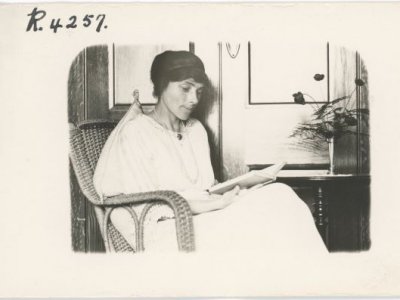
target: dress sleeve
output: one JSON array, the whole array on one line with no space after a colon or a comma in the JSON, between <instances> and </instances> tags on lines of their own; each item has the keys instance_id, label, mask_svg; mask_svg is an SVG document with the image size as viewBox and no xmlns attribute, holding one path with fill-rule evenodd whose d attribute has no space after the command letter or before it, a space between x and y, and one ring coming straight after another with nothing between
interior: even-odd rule
<instances>
[{"instance_id":1,"label":"dress sleeve","mask_svg":"<svg viewBox=\"0 0 400 300\"><path fill-rule=\"evenodd\" d=\"M107 140L108 152L101 153L94 176L94 182L96 190L101 197L122 194L151 191L158 188L157 179L157 175L154 171L153 162L151 151L147 145L142 133L136 121L132 121L125 124L123 128L113 136L112 140Z\"/></svg>"}]
</instances>

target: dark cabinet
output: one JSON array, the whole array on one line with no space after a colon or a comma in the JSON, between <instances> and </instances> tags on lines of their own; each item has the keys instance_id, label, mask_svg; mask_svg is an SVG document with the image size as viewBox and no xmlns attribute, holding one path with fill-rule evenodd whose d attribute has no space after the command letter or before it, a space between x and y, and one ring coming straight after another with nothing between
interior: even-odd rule
<instances>
[{"instance_id":1,"label":"dark cabinet","mask_svg":"<svg viewBox=\"0 0 400 300\"><path fill-rule=\"evenodd\" d=\"M292 176L278 175L277 181L290 185L296 192L309 206L313 213L316 225L329 251L360 251L369 249L371 243L369 233L370 199L370 175L349 175L322 175Z\"/></svg>"},{"instance_id":2,"label":"dark cabinet","mask_svg":"<svg viewBox=\"0 0 400 300\"><path fill-rule=\"evenodd\" d=\"M354 185L348 183L332 187L328 189L328 243L330 251L351 251L368 250L371 244L369 234L370 199L370 193L369 184L365 182Z\"/></svg>"}]
</instances>

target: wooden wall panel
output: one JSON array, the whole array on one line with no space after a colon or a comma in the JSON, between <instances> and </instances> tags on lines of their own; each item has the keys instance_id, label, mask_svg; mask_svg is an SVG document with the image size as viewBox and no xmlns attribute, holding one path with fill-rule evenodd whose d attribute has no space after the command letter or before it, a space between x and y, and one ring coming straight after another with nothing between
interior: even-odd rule
<instances>
[{"instance_id":1,"label":"wooden wall panel","mask_svg":"<svg viewBox=\"0 0 400 300\"><path fill-rule=\"evenodd\" d=\"M68 122L75 124L85 119L85 91L84 87L85 77L85 51L81 51L77 56L73 62L70 68L68 82Z\"/></svg>"},{"instance_id":2,"label":"wooden wall panel","mask_svg":"<svg viewBox=\"0 0 400 300\"><path fill-rule=\"evenodd\" d=\"M337 47L330 45L330 83L331 87L330 92L330 98L331 100L348 95L355 89L356 67L356 53L343 47ZM334 151L334 170L338 173L357 173L357 138L356 133L349 135L347 135L335 140ZM356 95L355 92L352 98L347 107L356 108Z\"/></svg>"},{"instance_id":3,"label":"wooden wall panel","mask_svg":"<svg viewBox=\"0 0 400 300\"><path fill-rule=\"evenodd\" d=\"M332 86L331 93L331 99L335 99L344 95L348 95L354 91L354 93L347 107L352 109L357 108L369 108L368 89L368 73L366 67L358 53L349 50L343 47L331 47L331 60L332 66L330 74ZM351 129L354 133L342 137L335 141L334 160L335 172L340 173L369 173L370 166L369 149L369 116L360 114L358 126ZM356 88L355 81L356 78L361 78L366 84L365 86Z\"/></svg>"},{"instance_id":4,"label":"wooden wall panel","mask_svg":"<svg viewBox=\"0 0 400 300\"><path fill-rule=\"evenodd\" d=\"M109 119L108 101L109 99L108 58L108 45L103 45L101 46L94 46L86 49L86 95L87 119Z\"/></svg>"},{"instance_id":5,"label":"wooden wall panel","mask_svg":"<svg viewBox=\"0 0 400 300\"><path fill-rule=\"evenodd\" d=\"M360 125L359 132L359 173L370 173L370 137L369 118L369 114L360 114L359 127ZM365 86L359 89L360 105L360 109L369 109L369 103L368 80L368 74L366 66L363 60L358 56L358 69L359 77L365 82Z\"/></svg>"}]
</instances>

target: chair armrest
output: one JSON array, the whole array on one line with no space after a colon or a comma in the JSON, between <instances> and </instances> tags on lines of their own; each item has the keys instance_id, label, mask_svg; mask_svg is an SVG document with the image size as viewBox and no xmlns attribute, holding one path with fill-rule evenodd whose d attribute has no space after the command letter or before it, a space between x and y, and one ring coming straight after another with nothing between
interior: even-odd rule
<instances>
[{"instance_id":1,"label":"chair armrest","mask_svg":"<svg viewBox=\"0 0 400 300\"><path fill-rule=\"evenodd\" d=\"M176 192L163 190L164 191L157 191L129 194L123 194L104 198L103 201L105 208L105 213L103 225L104 235L106 247L110 250L110 246L107 233L107 227L111 211L116 207L122 205L145 203L154 204L152 203L162 202L167 203L172 209L174 211L178 245L179 250L188 252L195 250L194 233L192 214L190 207L186 200ZM139 250L143 250L143 226L146 215L151 206L149 204L142 213L140 220L137 221L139 230L138 234L139 238L139 244L138 246Z\"/></svg>"}]
</instances>

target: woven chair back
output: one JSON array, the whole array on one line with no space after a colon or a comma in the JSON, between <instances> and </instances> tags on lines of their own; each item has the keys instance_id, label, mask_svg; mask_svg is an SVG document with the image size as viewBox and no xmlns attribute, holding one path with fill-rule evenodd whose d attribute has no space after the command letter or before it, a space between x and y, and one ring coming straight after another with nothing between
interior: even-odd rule
<instances>
[{"instance_id":1,"label":"woven chair back","mask_svg":"<svg viewBox=\"0 0 400 300\"><path fill-rule=\"evenodd\" d=\"M91 121L87 121L79 123L77 128L70 130L70 156L72 164L82 191L89 201L90 201L94 204L101 204L101 200L98 194L96 193L93 182L93 177L97 162L106 141L112 131L116 125L116 122L105 120L95 120Z\"/></svg>"}]
</instances>

